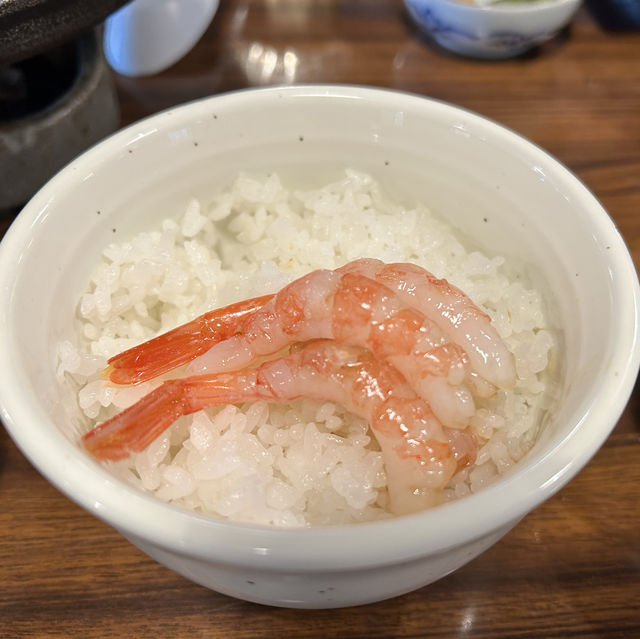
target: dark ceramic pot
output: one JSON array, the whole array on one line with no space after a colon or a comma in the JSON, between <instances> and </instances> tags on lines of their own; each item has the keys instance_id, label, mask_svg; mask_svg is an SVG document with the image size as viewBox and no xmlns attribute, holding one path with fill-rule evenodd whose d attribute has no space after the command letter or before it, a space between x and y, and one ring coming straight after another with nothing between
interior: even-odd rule
<instances>
[{"instance_id":1,"label":"dark ceramic pot","mask_svg":"<svg viewBox=\"0 0 640 639\"><path fill-rule=\"evenodd\" d=\"M95 31L89 31L67 44L69 63L73 65L70 86L49 103L36 112L0 121L0 210L10 210L23 204L56 172L81 152L116 129L119 123L119 109L110 71L103 57L100 38Z\"/></svg>"},{"instance_id":2,"label":"dark ceramic pot","mask_svg":"<svg viewBox=\"0 0 640 639\"><path fill-rule=\"evenodd\" d=\"M126 1L122 0L5 0L0 3L0 145L0 212L13 212L23 204L56 172L80 153L116 129L119 123L119 109L110 71L102 53L101 33L94 27Z\"/></svg>"},{"instance_id":3,"label":"dark ceramic pot","mask_svg":"<svg viewBox=\"0 0 640 639\"><path fill-rule=\"evenodd\" d=\"M0 60L1 66L42 53L70 40L77 34L103 22L106 17L129 0L1 0L0 5Z\"/></svg>"}]
</instances>

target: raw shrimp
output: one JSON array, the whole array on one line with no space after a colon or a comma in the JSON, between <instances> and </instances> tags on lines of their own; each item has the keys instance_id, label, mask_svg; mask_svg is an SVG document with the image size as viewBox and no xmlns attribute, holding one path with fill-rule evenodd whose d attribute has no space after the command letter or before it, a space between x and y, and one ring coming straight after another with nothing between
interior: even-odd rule
<instances>
[{"instance_id":1,"label":"raw shrimp","mask_svg":"<svg viewBox=\"0 0 640 639\"><path fill-rule=\"evenodd\" d=\"M363 258L350 262L337 270L343 273L359 273L388 286L407 304L417 309L432 320L454 343L463 348L475 373L491 383L503 388L511 388L515 380L513 357L485 314L460 290L416 265L407 263L387 264L375 259ZM105 376L115 383L126 384L146 381L187 362L208 350L211 346L228 338L237 332L237 320L256 311L272 299L274 295L266 295L215 310L169 332L111 358Z\"/></svg>"},{"instance_id":2,"label":"raw shrimp","mask_svg":"<svg viewBox=\"0 0 640 639\"><path fill-rule=\"evenodd\" d=\"M239 319L264 306L273 296L268 295L235 303L225 307L208 312L191 321L141 344L124 351L108 360L108 365L102 376L117 384L133 384L147 381L187 363L210 348L213 344L233 336L236 332Z\"/></svg>"},{"instance_id":3,"label":"raw shrimp","mask_svg":"<svg viewBox=\"0 0 640 639\"><path fill-rule=\"evenodd\" d=\"M335 402L369 421L383 454L392 512L403 514L428 508L441 502L442 489L457 470L475 462L477 443L468 431L447 429L441 425L426 402L417 395L394 366L376 359L368 350L320 339L300 347L289 355L264 362L259 367L230 372L168 380L137 403L84 435L83 442L86 449L98 459L117 460L142 450L178 418L214 405L261 400L284 403L303 397Z\"/></svg>"},{"instance_id":4,"label":"raw shrimp","mask_svg":"<svg viewBox=\"0 0 640 639\"><path fill-rule=\"evenodd\" d=\"M213 345L205 354L198 357L187 366L187 374L215 373L243 368L261 357L270 356L295 343L318 339L333 339L339 342L369 348L377 358L387 360L399 370L419 395L429 402L439 420L448 426L464 428L475 411L474 401L470 392L463 384L467 372L465 351L449 340L432 320L406 304L388 287L360 274L317 269L286 286L261 308L239 319L236 326L236 335Z\"/></svg>"},{"instance_id":5,"label":"raw shrimp","mask_svg":"<svg viewBox=\"0 0 640 639\"><path fill-rule=\"evenodd\" d=\"M489 316L478 308L467 295L444 279L439 279L421 267L410 263L386 264L378 259L362 258L351 262L337 270L342 273L358 273L390 287L404 302L425 314L440 328L447 337L464 349L475 373L487 381L501 388L512 388L516 378L515 367L512 355L492 324ZM481 385L480 379L476 384Z\"/></svg>"},{"instance_id":6,"label":"raw shrimp","mask_svg":"<svg viewBox=\"0 0 640 639\"><path fill-rule=\"evenodd\" d=\"M256 298L214 311L170 332L111 359L105 376L115 383L133 383L146 380L196 358L187 370L192 374L241 368L260 356L270 355L294 342L315 338L330 338L366 346L398 367L418 392L430 402L439 419L448 426L463 427L475 410L470 388L478 396L491 396L497 386L508 388L514 385L515 371L512 356L485 314L461 291L417 266L410 264L386 264L374 259L359 259L334 271L315 271L293 282L276 295Z\"/></svg>"}]
</instances>

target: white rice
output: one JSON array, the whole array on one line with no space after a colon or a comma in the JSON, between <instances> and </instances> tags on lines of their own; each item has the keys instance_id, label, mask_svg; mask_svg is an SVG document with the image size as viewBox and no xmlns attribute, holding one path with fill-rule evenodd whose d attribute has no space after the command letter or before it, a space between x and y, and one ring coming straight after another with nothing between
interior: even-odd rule
<instances>
[{"instance_id":1,"label":"white rice","mask_svg":"<svg viewBox=\"0 0 640 639\"><path fill-rule=\"evenodd\" d=\"M420 205L408 209L387 199L370 176L347 169L344 179L315 190L290 191L274 173L263 180L241 174L228 189L207 203L191 200L180 218L165 219L160 227L107 247L77 308L79 343L63 342L59 348L61 381L77 389L77 402L83 416L74 438L129 405L159 383L155 380L135 387L113 388L99 378L109 357L205 312L238 300L277 291L288 282L316 268L335 268L357 257L375 257L386 262L405 261L416 263L464 290L488 314L516 357L518 380L514 392L500 392L489 401L480 401L470 427L480 440L477 464L456 474L445 491L445 499L455 499L479 490L506 472L532 447L553 395L550 373L555 337L546 320L542 293L526 286L526 274L503 258L466 249L452 229ZM171 503L218 517L278 526L302 526L364 521L388 517L385 473L381 453L366 423L332 404L301 400L285 407L260 403L212 408L179 420L146 450L130 459L106 465L124 480Z\"/></svg>"}]
</instances>

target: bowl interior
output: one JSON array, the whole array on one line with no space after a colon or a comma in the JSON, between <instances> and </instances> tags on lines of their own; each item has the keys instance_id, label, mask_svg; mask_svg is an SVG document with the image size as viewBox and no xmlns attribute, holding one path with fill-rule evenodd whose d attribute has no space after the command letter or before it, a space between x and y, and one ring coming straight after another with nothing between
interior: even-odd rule
<instances>
[{"instance_id":1,"label":"bowl interior","mask_svg":"<svg viewBox=\"0 0 640 639\"><path fill-rule=\"evenodd\" d=\"M502 483L501 515L486 513L486 526L517 518L563 485L589 458L612 429L627 400L638 365L636 350L637 282L631 261L618 232L594 198L570 173L540 149L495 124L463 110L423 98L384 91L343 87L299 87L235 93L204 100L161 114L125 129L74 161L33 199L9 232L0 252L0 286L3 307L0 350L16 375L0 389L4 421L22 450L47 477L85 506L108 518L109 491L118 484L64 437L75 417L60 409L61 393L55 378L57 343L73 337L73 310L103 247L181 211L191 196L207 198L209 193L229 183L239 171L261 173L276 171L294 184L319 185L351 167L372 173L391 196L408 203L418 199L456 226L469 240L489 252L510 256L525 262L534 281L548 293L549 308L561 338L561 397L543 439L515 471L525 484ZM137 536L144 531L144 524L133 519L114 522ZM446 542L446 525L439 533Z\"/></svg>"}]
</instances>

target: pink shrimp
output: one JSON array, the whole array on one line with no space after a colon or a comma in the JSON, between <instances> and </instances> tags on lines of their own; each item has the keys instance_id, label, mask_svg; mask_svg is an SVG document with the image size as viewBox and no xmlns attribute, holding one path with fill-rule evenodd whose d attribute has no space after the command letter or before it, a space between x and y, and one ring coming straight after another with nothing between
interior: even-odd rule
<instances>
[{"instance_id":1,"label":"pink shrimp","mask_svg":"<svg viewBox=\"0 0 640 639\"><path fill-rule=\"evenodd\" d=\"M461 291L444 280L438 279L421 267L411 264L385 264L379 260L364 258L349 263L337 270L341 273L357 273L375 280L394 290L404 303L415 308L431 319L451 340L464 350L475 374L502 388L512 387L515 379L513 358L486 315ZM266 295L212 311L182 326L111 358L104 376L115 383L128 384L146 381L192 360L215 344L220 343L239 332L238 321L240 317L248 318L272 299L274 295Z\"/></svg>"},{"instance_id":2,"label":"pink shrimp","mask_svg":"<svg viewBox=\"0 0 640 639\"><path fill-rule=\"evenodd\" d=\"M99 460L118 460L143 449L178 418L214 405L261 400L284 403L303 397L335 402L369 421L381 448L386 469L392 513L402 514L424 509L440 502L443 488L455 472L475 462L477 443L468 431L447 429L441 425L426 402L418 396L394 367L377 359L367 350L326 340L314 341L286 356L265 362L257 367L238 371L168 380L137 403L92 430L83 437L84 447Z\"/></svg>"},{"instance_id":3,"label":"pink shrimp","mask_svg":"<svg viewBox=\"0 0 640 639\"><path fill-rule=\"evenodd\" d=\"M141 344L124 351L108 360L108 365L103 374L104 378L119 384L135 384L147 381L187 363L210 348L213 344L233 336L236 332L239 319L264 306L274 295L268 295L243 301L206 313L191 321Z\"/></svg>"},{"instance_id":4,"label":"pink shrimp","mask_svg":"<svg viewBox=\"0 0 640 639\"><path fill-rule=\"evenodd\" d=\"M478 308L467 295L443 279L438 279L421 267L408 263L386 264L376 259L363 258L353 261L338 269L342 273L358 273L384 284L396 292L402 301L420 311L433 320L447 337L464 349L475 372L485 380L502 388L512 388L515 382L516 374L512 355L492 324L489 316Z\"/></svg>"},{"instance_id":5,"label":"pink shrimp","mask_svg":"<svg viewBox=\"0 0 640 639\"><path fill-rule=\"evenodd\" d=\"M187 367L187 374L215 373L243 368L261 357L270 356L295 343L318 339L332 339L341 343L367 347L377 358L387 360L403 374L409 383L432 407L439 420L451 427L464 427L476 409L471 394L463 384L466 373L466 355L462 348L447 340L437 325L422 313L407 305L389 287L357 273L343 273L318 269L287 285L262 307L238 319L235 335L214 345L204 354L193 360Z\"/></svg>"}]
</instances>

